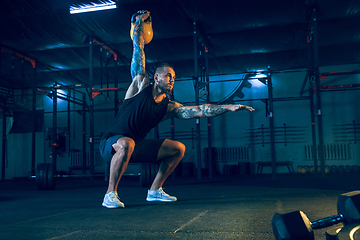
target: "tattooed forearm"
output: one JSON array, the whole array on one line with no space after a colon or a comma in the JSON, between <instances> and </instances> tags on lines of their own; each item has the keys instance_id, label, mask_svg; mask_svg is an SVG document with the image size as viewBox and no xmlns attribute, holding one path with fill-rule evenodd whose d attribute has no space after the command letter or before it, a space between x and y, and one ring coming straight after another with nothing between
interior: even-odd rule
<instances>
[{"instance_id":1,"label":"tattooed forearm","mask_svg":"<svg viewBox=\"0 0 360 240\"><path fill-rule=\"evenodd\" d=\"M170 101L168 107L168 112L171 112L173 117L175 117L181 119L190 119L196 117L196 113L197 114L202 111L196 106L186 106L184 107L183 105L176 102Z\"/></svg>"},{"instance_id":2,"label":"tattooed forearm","mask_svg":"<svg viewBox=\"0 0 360 240\"><path fill-rule=\"evenodd\" d=\"M179 118L184 119L188 119L195 118L197 113L201 110L200 109L196 107L192 107L190 108L179 108L178 111Z\"/></svg>"},{"instance_id":3,"label":"tattooed forearm","mask_svg":"<svg viewBox=\"0 0 360 240\"><path fill-rule=\"evenodd\" d=\"M204 104L206 105L194 106L185 106L179 107L175 109L175 115L177 118L184 119L190 119L198 117L212 117L220 115L229 111L224 105L222 105L216 106L218 105Z\"/></svg>"},{"instance_id":4,"label":"tattooed forearm","mask_svg":"<svg viewBox=\"0 0 360 240\"><path fill-rule=\"evenodd\" d=\"M199 107L202 113L202 116L200 117L212 117L220 115L229 111L230 110L226 109L223 105L219 105L203 104L205 105L200 105Z\"/></svg>"},{"instance_id":5,"label":"tattooed forearm","mask_svg":"<svg viewBox=\"0 0 360 240\"><path fill-rule=\"evenodd\" d=\"M236 112L234 111L244 110L253 111L255 110L251 107L247 106L238 104L218 105L206 104L198 106L183 106L180 104L175 102L171 102L168 106L168 113L170 113L172 117L176 117L180 119L190 119L200 117L213 117L218 116L227 112L231 111Z\"/></svg>"},{"instance_id":6,"label":"tattooed forearm","mask_svg":"<svg viewBox=\"0 0 360 240\"><path fill-rule=\"evenodd\" d=\"M131 73L132 79L137 75L145 73L145 62L144 43L144 34L142 30L141 31L141 26L144 22L141 20L136 20L133 33L133 52L131 66Z\"/></svg>"}]
</instances>

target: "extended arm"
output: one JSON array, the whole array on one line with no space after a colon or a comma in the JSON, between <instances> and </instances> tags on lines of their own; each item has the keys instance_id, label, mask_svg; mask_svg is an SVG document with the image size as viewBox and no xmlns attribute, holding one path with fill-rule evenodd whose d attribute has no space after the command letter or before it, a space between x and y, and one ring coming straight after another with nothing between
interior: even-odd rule
<instances>
[{"instance_id":1,"label":"extended arm","mask_svg":"<svg viewBox=\"0 0 360 240\"><path fill-rule=\"evenodd\" d=\"M231 104L227 105L219 105L207 104L196 106L184 106L176 102L170 102L169 105L168 111L167 118L174 117L181 119L190 119L200 117L215 117L230 111L234 111L244 110L253 111L255 110L251 107L247 106L238 104L234 105Z\"/></svg>"}]
</instances>

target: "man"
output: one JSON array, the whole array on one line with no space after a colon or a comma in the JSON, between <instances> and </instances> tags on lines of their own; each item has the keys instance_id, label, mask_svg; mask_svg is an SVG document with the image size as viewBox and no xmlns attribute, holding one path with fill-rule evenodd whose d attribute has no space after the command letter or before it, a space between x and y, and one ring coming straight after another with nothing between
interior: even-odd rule
<instances>
[{"instance_id":1,"label":"man","mask_svg":"<svg viewBox=\"0 0 360 240\"><path fill-rule=\"evenodd\" d=\"M185 146L180 142L167 139L145 139L148 132L162 121L173 117L181 119L190 119L200 117L210 117L217 116L226 112L231 111L245 110L252 111L255 109L242 105L216 105L206 104L198 106L183 106L176 102L170 101L168 97L172 92L175 79L175 71L171 66L164 64L156 68L154 75L154 82L152 85L145 71L144 38L141 27L144 22L149 16L149 11L139 11L135 23L133 35L133 54L131 66L131 73L133 80L126 93L124 102L120 108L115 120L109 130L105 133L100 142L100 152L104 159L110 161L110 168L109 185L102 204L104 207L111 208L125 207L117 193L118 184L130 161L135 162L156 162L160 163L158 172L148 192L146 200L151 201L174 202L177 198L169 195L164 192L162 188L164 182L184 156L185 150Z\"/></svg>"}]
</instances>

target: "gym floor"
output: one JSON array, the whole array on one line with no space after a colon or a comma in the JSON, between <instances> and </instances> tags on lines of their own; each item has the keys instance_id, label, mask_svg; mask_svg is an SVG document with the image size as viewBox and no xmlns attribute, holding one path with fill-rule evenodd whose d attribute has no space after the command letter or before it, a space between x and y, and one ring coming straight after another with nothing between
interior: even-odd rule
<instances>
[{"instance_id":1,"label":"gym floor","mask_svg":"<svg viewBox=\"0 0 360 240\"><path fill-rule=\"evenodd\" d=\"M271 221L275 212L288 212L294 210L302 210L311 221L338 213L336 207L338 196L343 193L360 189L359 175L342 174L317 177L309 175L287 174L277 175L277 179L272 179L271 175L261 175L221 176L199 180L195 177L183 177L169 178L164 186L166 192L177 197L178 201L174 203L154 203L145 201L147 189L139 187L139 179L135 177L123 177L119 187L119 196L125 204L125 209L107 209L101 206L102 201L107 185L106 181L99 179L92 180L86 179L59 179L55 190L38 191L34 180L15 180L0 182L0 239L134 239L274 239L272 231ZM339 224L332 227L315 231L315 239L325 239L325 232L343 226Z\"/></svg>"}]
</instances>

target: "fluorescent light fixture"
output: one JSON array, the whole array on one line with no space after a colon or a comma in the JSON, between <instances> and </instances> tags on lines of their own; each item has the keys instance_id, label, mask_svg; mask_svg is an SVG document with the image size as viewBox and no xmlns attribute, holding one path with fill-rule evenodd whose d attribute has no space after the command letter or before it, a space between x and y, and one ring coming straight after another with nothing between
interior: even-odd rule
<instances>
[{"instance_id":1,"label":"fluorescent light fixture","mask_svg":"<svg viewBox=\"0 0 360 240\"><path fill-rule=\"evenodd\" d=\"M73 14L88 12L98 11L102 10L113 9L117 8L116 2L111 0L106 0L108 1L101 1L98 3L83 4L79 5L74 5L70 6L70 13Z\"/></svg>"},{"instance_id":2,"label":"fluorescent light fixture","mask_svg":"<svg viewBox=\"0 0 360 240\"><path fill-rule=\"evenodd\" d=\"M259 80L257 81L253 81L252 84L257 87L259 87L259 85L255 83L258 82L258 83L260 82L264 85L268 84L267 83L267 76L264 70L255 70L255 73L251 73L253 74L249 77L249 80Z\"/></svg>"}]
</instances>

